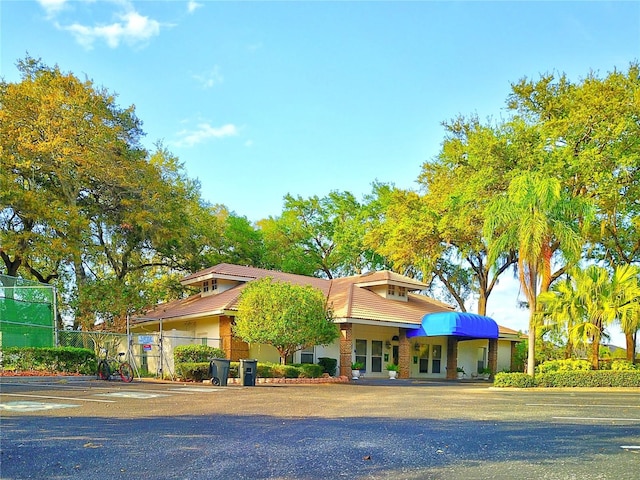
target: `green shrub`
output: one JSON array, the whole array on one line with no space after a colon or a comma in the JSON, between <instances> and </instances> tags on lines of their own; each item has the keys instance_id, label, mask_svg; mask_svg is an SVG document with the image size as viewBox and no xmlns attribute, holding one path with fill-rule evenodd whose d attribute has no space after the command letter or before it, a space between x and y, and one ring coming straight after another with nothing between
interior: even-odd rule
<instances>
[{"instance_id":1,"label":"green shrub","mask_svg":"<svg viewBox=\"0 0 640 480\"><path fill-rule=\"evenodd\" d=\"M587 360L573 359L564 359L562 360L553 360L544 362L536 367L536 372L539 373L565 372L570 371L588 371L592 369L591 363Z\"/></svg>"},{"instance_id":2,"label":"green shrub","mask_svg":"<svg viewBox=\"0 0 640 480\"><path fill-rule=\"evenodd\" d=\"M306 378L316 378L321 377L324 372L323 366L315 364L303 364L295 366L300 370L299 377Z\"/></svg>"},{"instance_id":3,"label":"green shrub","mask_svg":"<svg viewBox=\"0 0 640 480\"><path fill-rule=\"evenodd\" d=\"M614 360L611 364L611 370L618 371L631 371L636 370L638 369L638 365L636 365L629 361L625 360Z\"/></svg>"},{"instance_id":4,"label":"green shrub","mask_svg":"<svg viewBox=\"0 0 640 480\"><path fill-rule=\"evenodd\" d=\"M3 368L17 371L36 370L57 373L95 374L97 367L97 359L94 351L89 349L70 347L11 347L3 349Z\"/></svg>"},{"instance_id":5,"label":"green shrub","mask_svg":"<svg viewBox=\"0 0 640 480\"><path fill-rule=\"evenodd\" d=\"M499 373L495 375L494 386L499 387L516 387L520 388L541 387L640 387L640 370L635 370L617 371L613 370L565 371L560 371L536 375L535 379L527 374L521 373Z\"/></svg>"},{"instance_id":6,"label":"green shrub","mask_svg":"<svg viewBox=\"0 0 640 480\"><path fill-rule=\"evenodd\" d=\"M257 366L257 377L266 378L271 378L275 375L273 375L272 366L271 364L262 363L258 363Z\"/></svg>"},{"instance_id":7,"label":"green shrub","mask_svg":"<svg viewBox=\"0 0 640 480\"><path fill-rule=\"evenodd\" d=\"M523 373L512 373L499 372L495 376L493 385L497 387L507 387L524 388L528 388L536 386L535 381L533 377L527 374Z\"/></svg>"},{"instance_id":8,"label":"green shrub","mask_svg":"<svg viewBox=\"0 0 640 480\"><path fill-rule=\"evenodd\" d=\"M298 378L300 373L300 369L292 365L288 365L272 364L273 377L278 378Z\"/></svg>"},{"instance_id":9,"label":"green shrub","mask_svg":"<svg viewBox=\"0 0 640 480\"><path fill-rule=\"evenodd\" d=\"M625 371L600 370L596 371L572 372L561 372L545 374L536 379L538 386L551 387L640 387L640 371Z\"/></svg>"},{"instance_id":10,"label":"green shrub","mask_svg":"<svg viewBox=\"0 0 640 480\"><path fill-rule=\"evenodd\" d=\"M174 363L190 363L209 362L215 358L226 358L226 353L221 349L205 345L181 345L174 348Z\"/></svg>"},{"instance_id":11,"label":"green shrub","mask_svg":"<svg viewBox=\"0 0 640 480\"><path fill-rule=\"evenodd\" d=\"M337 365L337 359L328 357L319 357L317 363L323 367L323 373L327 373L331 376L335 376Z\"/></svg>"},{"instance_id":12,"label":"green shrub","mask_svg":"<svg viewBox=\"0 0 640 480\"><path fill-rule=\"evenodd\" d=\"M201 382L206 379L210 379L209 372L210 362L183 362L176 364L176 375L183 380L190 381Z\"/></svg>"}]
</instances>

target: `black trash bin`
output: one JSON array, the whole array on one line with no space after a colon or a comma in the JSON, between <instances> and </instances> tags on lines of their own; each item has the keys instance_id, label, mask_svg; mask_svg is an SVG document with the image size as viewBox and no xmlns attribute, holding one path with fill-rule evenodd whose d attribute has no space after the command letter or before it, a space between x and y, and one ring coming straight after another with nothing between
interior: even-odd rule
<instances>
[{"instance_id":1,"label":"black trash bin","mask_svg":"<svg viewBox=\"0 0 640 480\"><path fill-rule=\"evenodd\" d=\"M229 372L230 364L230 360L224 359L215 358L210 362L209 375L212 381L212 385L221 386L227 386L227 381Z\"/></svg>"},{"instance_id":2,"label":"black trash bin","mask_svg":"<svg viewBox=\"0 0 640 480\"><path fill-rule=\"evenodd\" d=\"M239 372L242 386L255 386L257 374L257 360L244 359L240 359L240 365Z\"/></svg>"}]
</instances>

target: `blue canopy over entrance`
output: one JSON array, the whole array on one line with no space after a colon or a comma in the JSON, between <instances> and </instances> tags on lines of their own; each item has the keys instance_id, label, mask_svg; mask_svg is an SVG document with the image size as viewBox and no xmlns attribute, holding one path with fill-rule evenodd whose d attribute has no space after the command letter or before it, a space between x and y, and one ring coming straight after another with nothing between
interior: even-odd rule
<instances>
[{"instance_id":1,"label":"blue canopy over entrance","mask_svg":"<svg viewBox=\"0 0 640 480\"><path fill-rule=\"evenodd\" d=\"M407 330L407 337L410 338L424 336L452 336L465 337L468 339L478 338L487 339L497 339L499 331L497 323L492 319L488 317L476 314L463 312L440 312L425 315L422 319L420 327L414 330Z\"/></svg>"}]
</instances>

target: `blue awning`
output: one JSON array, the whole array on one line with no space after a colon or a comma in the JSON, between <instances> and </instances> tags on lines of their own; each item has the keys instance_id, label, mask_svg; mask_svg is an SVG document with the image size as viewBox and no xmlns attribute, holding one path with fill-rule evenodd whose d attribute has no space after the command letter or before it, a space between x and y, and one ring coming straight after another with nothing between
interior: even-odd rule
<instances>
[{"instance_id":1,"label":"blue awning","mask_svg":"<svg viewBox=\"0 0 640 480\"><path fill-rule=\"evenodd\" d=\"M497 339L499 331L497 323L492 319L488 317L476 314L463 312L440 312L425 315L422 319L421 326L414 330L407 330L407 337L410 338L424 336L454 336L472 338L493 339Z\"/></svg>"}]
</instances>

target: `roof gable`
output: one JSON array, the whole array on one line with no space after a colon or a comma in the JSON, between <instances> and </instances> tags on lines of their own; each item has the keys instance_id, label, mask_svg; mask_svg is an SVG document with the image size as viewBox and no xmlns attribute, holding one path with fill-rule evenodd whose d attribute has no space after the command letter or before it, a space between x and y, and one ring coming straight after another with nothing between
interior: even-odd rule
<instances>
[{"instance_id":1,"label":"roof gable","mask_svg":"<svg viewBox=\"0 0 640 480\"><path fill-rule=\"evenodd\" d=\"M368 288L388 284L402 286L412 291L426 289L426 285L408 277L389 271L382 271L331 280L287 273L271 270L223 263L184 277L180 282L184 285L193 285L214 278L238 281L238 285L214 295L205 295L197 294L187 298L160 305L138 318L139 321L214 315L236 310L240 294L247 282L261 278L270 277L277 281L283 281L299 285L309 285L322 291L334 312L334 317L343 321L350 319L357 320L418 324L423 316L428 313L447 311L454 311L453 307L423 295L409 294L407 302L384 298Z\"/></svg>"},{"instance_id":2,"label":"roof gable","mask_svg":"<svg viewBox=\"0 0 640 480\"><path fill-rule=\"evenodd\" d=\"M271 277L279 281L285 281L293 284L302 285L310 285L321 290L326 295L330 286L330 281L326 279L301 275L286 273L278 271L223 263L212 267L196 272L181 279L181 285L192 285L197 284L205 280L216 278L220 279L233 280L243 283L262 278Z\"/></svg>"},{"instance_id":3,"label":"roof gable","mask_svg":"<svg viewBox=\"0 0 640 480\"><path fill-rule=\"evenodd\" d=\"M385 270L383 271L370 272L354 277L345 277L348 279L355 279L355 284L359 287L368 287L382 285L394 285L404 287L409 291L424 290L429 286L416 280L392 271Z\"/></svg>"}]
</instances>

